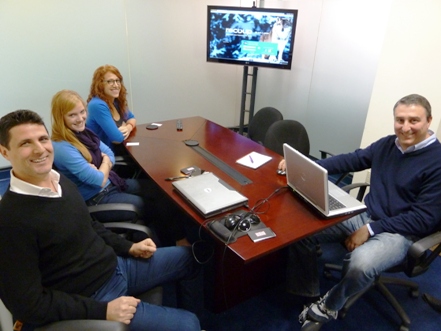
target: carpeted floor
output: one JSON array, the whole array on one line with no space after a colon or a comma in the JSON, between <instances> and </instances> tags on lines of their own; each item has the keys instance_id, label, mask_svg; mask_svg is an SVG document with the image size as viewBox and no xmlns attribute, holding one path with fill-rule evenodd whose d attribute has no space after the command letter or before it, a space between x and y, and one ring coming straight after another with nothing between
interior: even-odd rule
<instances>
[{"instance_id":1,"label":"carpeted floor","mask_svg":"<svg viewBox=\"0 0 441 331\"><path fill-rule=\"evenodd\" d=\"M284 286L282 285L219 314L208 314L203 320L202 326L208 331L277 331L300 330L301 326L297 319L301 309L301 305L296 298L284 291ZM344 319L331 322L322 327L323 331L339 330L344 331L378 331L399 330L400 320L394 311L377 291L373 290L365 294L349 311ZM420 285L420 298L414 298L410 297L407 290L398 286L390 286L389 288L409 315L412 322L410 331L441 331L441 315L433 311L421 298L422 293L427 292L441 299L441 258L440 256L426 273L413 279ZM323 263L341 261L341 257L344 252L339 246L331 245L323 245L323 255L321 259ZM328 280L323 277L322 282L322 293L324 293L336 283L332 280ZM403 274L396 274L397 277L408 278Z\"/></svg>"}]
</instances>

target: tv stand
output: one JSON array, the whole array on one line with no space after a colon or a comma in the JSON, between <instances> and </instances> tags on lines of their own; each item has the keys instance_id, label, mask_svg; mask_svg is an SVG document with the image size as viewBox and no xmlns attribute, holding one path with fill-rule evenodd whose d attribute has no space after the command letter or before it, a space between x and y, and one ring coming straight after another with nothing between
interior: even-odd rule
<instances>
[{"instance_id":1,"label":"tv stand","mask_svg":"<svg viewBox=\"0 0 441 331\"><path fill-rule=\"evenodd\" d=\"M245 113L249 112L248 113L248 123L250 123L253 117L254 113L254 109L256 89L257 78L258 68L253 66L253 70L252 75L248 73L249 66L244 66L243 72L242 93L240 115L239 134L243 134L245 125L244 123L245 119ZM249 93L247 88L248 84L248 77L251 76L252 80L251 90ZM246 109L247 100L247 96L251 97L250 98L249 103L249 110Z\"/></svg>"}]
</instances>

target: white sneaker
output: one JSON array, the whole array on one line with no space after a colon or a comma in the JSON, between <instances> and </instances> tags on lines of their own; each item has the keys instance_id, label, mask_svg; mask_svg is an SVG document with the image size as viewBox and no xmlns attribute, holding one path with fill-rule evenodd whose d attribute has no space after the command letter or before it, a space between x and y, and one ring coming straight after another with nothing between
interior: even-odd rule
<instances>
[{"instance_id":1,"label":"white sneaker","mask_svg":"<svg viewBox=\"0 0 441 331\"><path fill-rule=\"evenodd\" d=\"M327 298L328 294L327 294L322 298L318 301L318 302L311 305L307 312L307 319L322 323L325 323L336 319L338 315L338 311L328 309L325 305L325 299Z\"/></svg>"}]
</instances>

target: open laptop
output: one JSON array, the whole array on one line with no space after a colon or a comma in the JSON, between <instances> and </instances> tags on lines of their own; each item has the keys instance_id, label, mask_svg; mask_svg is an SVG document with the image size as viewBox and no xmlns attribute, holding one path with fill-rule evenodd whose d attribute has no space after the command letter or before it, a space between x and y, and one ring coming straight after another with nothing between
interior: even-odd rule
<instances>
[{"instance_id":1,"label":"open laptop","mask_svg":"<svg viewBox=\"0 0 441 331\"><path fill-rule=\"evenodd\" d=\"M205 173L201 175L178 181L173 182L173 187L201 213L206 219L216 215L236 208L246 204L249 199L242 195L222 180L217 177L212 173Z\"/></svg>"},{"instance_id":2,"label":"open laptop","mask_svg":"<svg viewBox=\"0 0 441 331\"><path fill-rule=\"evenodd\" d=\"M355 198L328 180L328 175L327 170L322 167L287 144L285 143L283 146L286 165L287 184L297 193L326 217L332 217L340 215L347 214L366 209L366 206Z\"/></svg>"}]
</instances>

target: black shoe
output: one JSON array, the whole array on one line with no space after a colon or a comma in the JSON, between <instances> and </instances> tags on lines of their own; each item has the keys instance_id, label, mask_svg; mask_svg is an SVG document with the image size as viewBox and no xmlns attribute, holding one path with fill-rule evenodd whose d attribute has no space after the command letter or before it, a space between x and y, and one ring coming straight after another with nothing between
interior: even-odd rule
<instances>
[{"instance_id":1,"label":"black shoe","mask_svg":"<svg viewBox=\"0 0 441 331\"><path fill-rule=\"evenodd\" d=\"M426 293L425 292L422 296L423 300L430 305L430 307L439 313L441 313L441 300L438 299Z\"/></svg>"}]
</instances>

